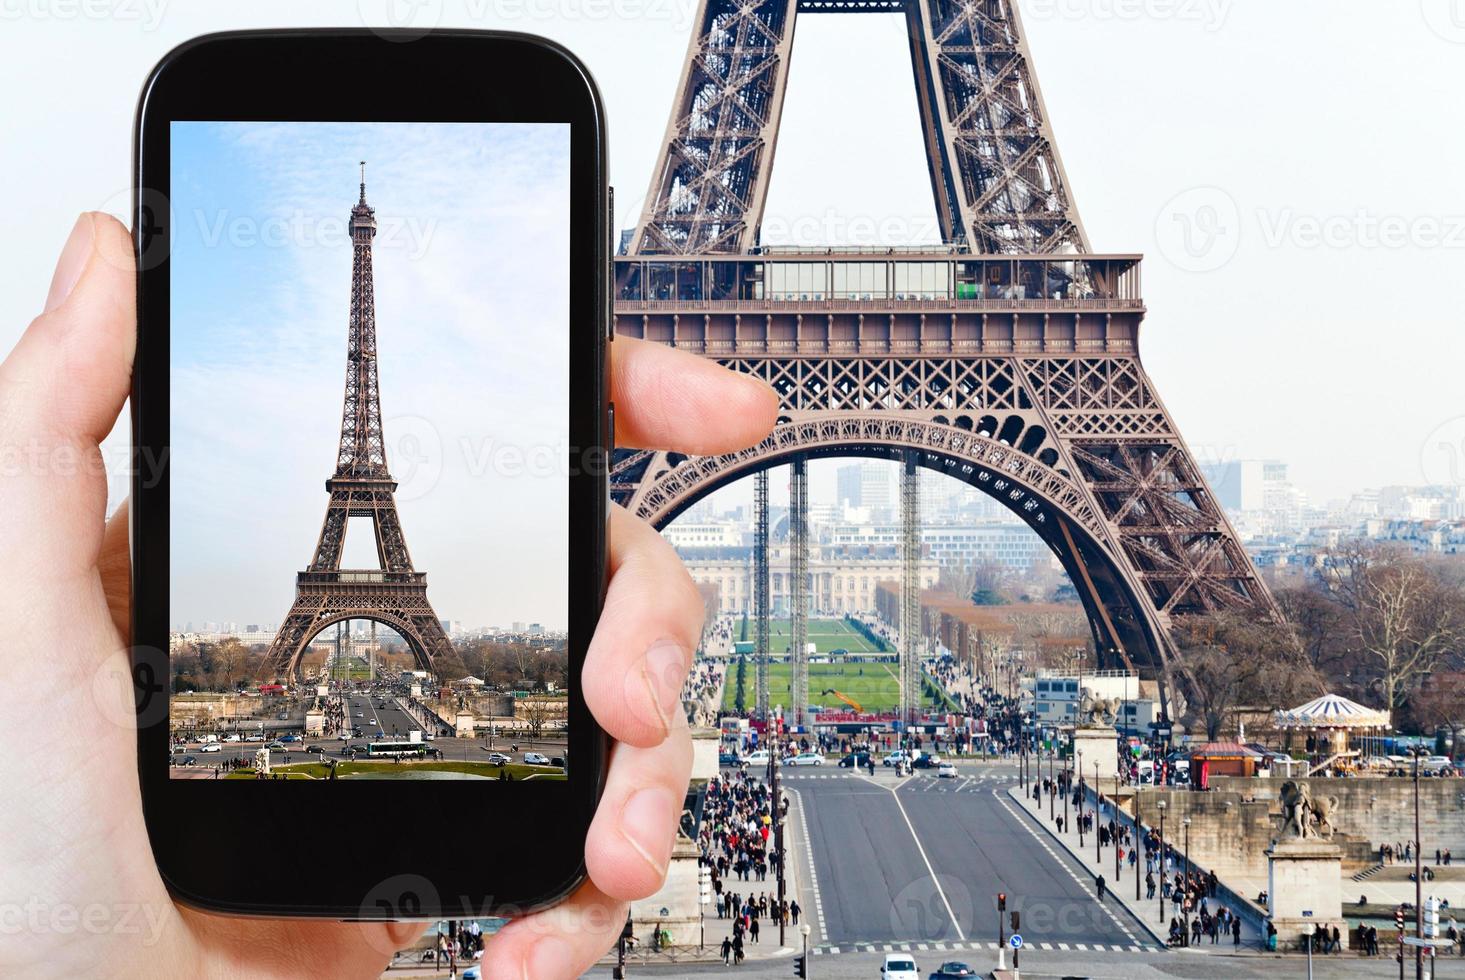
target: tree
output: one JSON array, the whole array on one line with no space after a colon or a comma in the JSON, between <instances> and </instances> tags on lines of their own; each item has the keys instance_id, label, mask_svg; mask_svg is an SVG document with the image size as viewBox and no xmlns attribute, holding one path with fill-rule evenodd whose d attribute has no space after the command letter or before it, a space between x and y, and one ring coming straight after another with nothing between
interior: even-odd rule
<instances>
[{"instance_id":1,"label":"tree","mask_svg":"<svg viewBox=\"0 0 1465 980\"><path fill-rule=\"evenodd\" d=\"M1204 727L1209 740L1216 740L1237 706L1245 705L1275 710L1295 703L1324 690L1320 676L1303 655L1296 633L1289 624L1275 622L1249 613L1227 611L1189 618L1177 628L1177 642L1181 651L1180 664L1188 707Z\"/></svg>"},{"instance_id":2,"label":"tree","mask_svg":"<svg viewBox=\"0 0 1465 980\"><path fill-rule=\"evenodd\" d=\"M1375 672L1385 705L1391 710L1404 706L1408 692L1419 679L1431 672L1448 653L1465 641L1465 594L1426 562L1397 550L1354 544L1332 553L1326 579L1347 617L1352 640L1365 663Z\"/></svg>"}]
</instances>

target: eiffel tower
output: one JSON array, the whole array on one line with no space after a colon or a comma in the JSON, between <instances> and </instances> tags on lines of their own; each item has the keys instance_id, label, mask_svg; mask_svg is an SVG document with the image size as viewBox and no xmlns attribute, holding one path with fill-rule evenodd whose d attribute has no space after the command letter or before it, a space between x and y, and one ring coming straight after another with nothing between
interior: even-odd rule
<instances>
[{"instance_id":1,"label":"eiffel tower","mask_svg":"<svg viewBox=\"0 0 1465 980\"><path fill-rule=\"evenodd\" d=\"M336 470L326 484L330 500L310 567L297 574L296 597L266 656L265 670L294 679L307 644L326 627L345 620L364 619L390 626L406 640L421 667L438 674L459 660L426 596L426 574L414 569L397 514L394 497L397 486L387 467L379 396L371 241L377 232L373 209L366 204L363 160L359 200L350 212L353 264L344 404ZM339 563L349 517L371 517L379 566L375 569L342 569Z\"/></svg>"},{"instance_id":2,"label":"eiffel tower","mask_svg":"<svg viewBox=\"0 0 1465 980\"><path fill-rule=\"evenodd\" d=\"M1174 659L1172 629L1182 618L1236 607L1274 616L1277 610L1140 361L1138 342L1143 312L1139 255L1095 253L1089 246L1050 125L1015 2L1008 0L701 0L685 65L643 211L616 265L615 326L617 333L672 345L767 380L782 399L777 427L761 445L712 458L648 451L618 452L611 476L612 499L660 527L705 495L751 473L820 456L870 456L902 461L903 492L913 493L917 465L948 474L990 494L1040 535L1065 568L1083 603L1101 667L1137 667L1168 679ZM903 13L941 244L923 248L777 248L759 240L798 15L867 12ZM901 636L903 711L909 720L919 700L919 587L905 581ZM905 579L917 573L920 542L913 507L902 537ZM790 587L796 623L810 603L806 578L798 574ZM804 670L802 641L790 654L795 674ZM766 563L754 569L755 590L768 575Z\"/></svg>"}]
</instances>

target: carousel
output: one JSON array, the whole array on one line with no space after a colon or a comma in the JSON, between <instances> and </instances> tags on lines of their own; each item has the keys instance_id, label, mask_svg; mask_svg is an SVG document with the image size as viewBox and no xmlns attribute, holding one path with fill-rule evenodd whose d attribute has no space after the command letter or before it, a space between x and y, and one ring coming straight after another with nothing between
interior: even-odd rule
<instances>
[{"instance_id":1,"label":"carousel","mask_svg":"<svg viewBox=\"0 0 1465 980\"><path fill-rule=\"evenodd\" d=\"M1391 729L1391 717L1388 712L1368 708L1349 699L1333 694L1326 694L1298 707L1275 712L1274 721L1277 727L1286 733L1286 745L1290 749L1295 735L1304 736L1306 753L1314 765L1312 772L1328 767L1347 769L1357 768L1360 750L1353 745Z\"/></svg>"}]
</instances>

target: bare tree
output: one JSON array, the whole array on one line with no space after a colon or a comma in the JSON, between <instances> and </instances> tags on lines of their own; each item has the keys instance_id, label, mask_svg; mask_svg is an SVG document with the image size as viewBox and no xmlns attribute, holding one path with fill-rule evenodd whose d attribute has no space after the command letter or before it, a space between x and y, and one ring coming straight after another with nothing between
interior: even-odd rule
<instances>
[{"instance_id":1,"label":"bare tree","mask_svg":"<svg viewBox=\"0 0 1465 980\"><path fill-rule=\"evenodd\" d=\"M1327 581L1346 612L1352 638L1363 658L1376 673L1386 706L1393 710L1402 706L1410 689L1465 638L1465 594L1435 573L1426 562L1396 550L1354 545L1334 552Z\"/></svg>"}]
</instances>

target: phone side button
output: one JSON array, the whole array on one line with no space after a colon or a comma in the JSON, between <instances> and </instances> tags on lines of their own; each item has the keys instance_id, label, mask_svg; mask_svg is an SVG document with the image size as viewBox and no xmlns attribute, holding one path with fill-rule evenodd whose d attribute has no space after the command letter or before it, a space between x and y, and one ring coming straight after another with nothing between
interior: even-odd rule
<instances>
[{"instance_id":1,"label":"phone side button","mask_svg":"<svg viewBox=\"0 0 1465 980\"><path fill-rule=\"evenodd\" d=\"M606 449L607 457L615 451L615 410L614 401L608 403L607 414L607 445Z\"/></svg>"}]
</instances>

